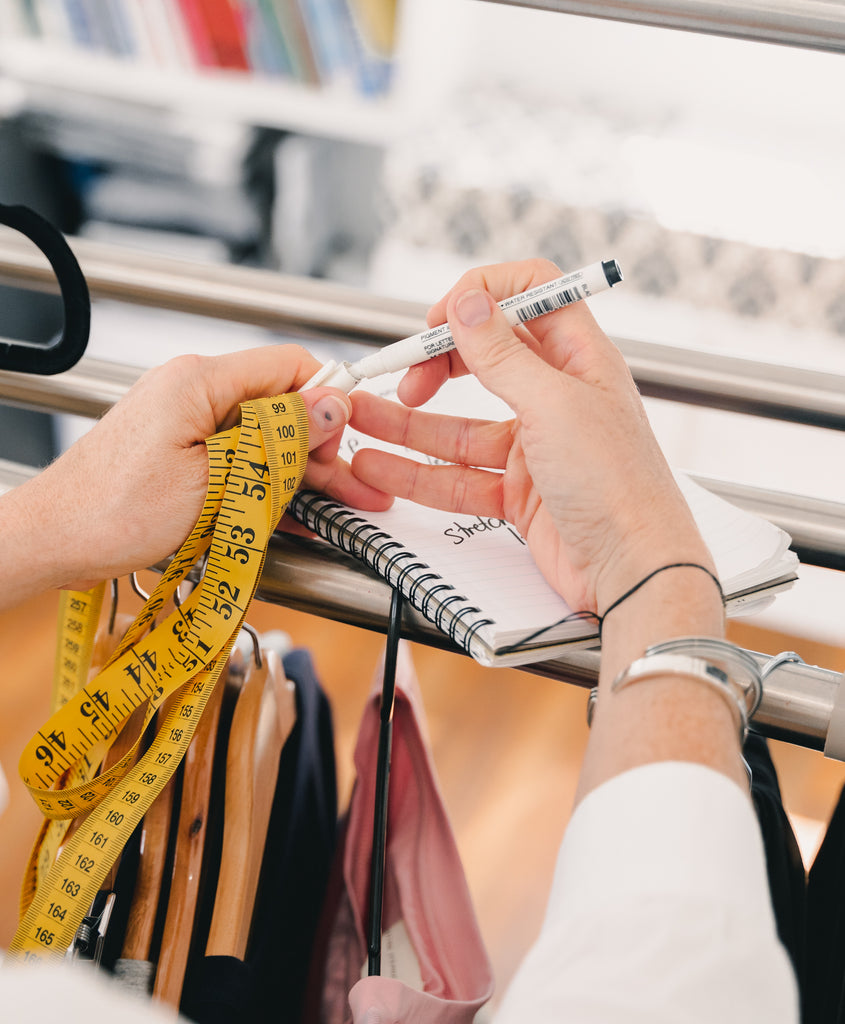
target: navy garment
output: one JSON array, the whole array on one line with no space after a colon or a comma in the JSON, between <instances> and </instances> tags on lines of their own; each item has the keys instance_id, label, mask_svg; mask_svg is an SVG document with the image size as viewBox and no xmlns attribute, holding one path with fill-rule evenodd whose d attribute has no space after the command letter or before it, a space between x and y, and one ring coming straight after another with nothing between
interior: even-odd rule
<instances>
[{"instance_id":1,"label":"navy garment","mask_svg":"<svg viewBox=\"0 0 845 1024\"><path fill-rule=\"evenodd\" d=\"M806 874L801 853L792 827L784 808L777 775L765 737L750 730L742 752L752 771L751 795L764 843L769 886L778 935L791 960L800 986L804 971L807 903Z\"/></svg>"},{"instance_id":2,"label":"navy garment","mask_svg":"<svg viewBox=\"0 0 845 1024\"><path fill-rule=\"evenodd\" d=\"M230 956L212 956L201 959L190 977L190 988L186 988L183 1006L188 1006L190 1018L203 1024L228 1024L241 1019L255 983L254 974L249 964Z\"/></svg>"},{"instance_id":3,"label":"navy garment","mask_svg":"<svg viewBox=\"0 0 845 1024\"><path fill-rule=\"evenodd\" d=\"M225 1024L229 1021L282 1024L299 1021L305 992L312 947L335 850L338 814L333 725L330 704L314 672L309 651L297 648L282 659L286 676L295 684L297 720L281 754L277 784L267 837L246 962L227 957L204 958L188 978L181 1011L199 1024Z\"/></svg>"},{"instance_id":4,"label":"navy garment","mask_svg":"<svg viewBox=\"0 0 845 1024\"><path fill-rule=\"evenodd\" d=\"M807 954L803 994L803 1024L845 1024L845 787L843 787L822 842L808 875Z\"/></svg>"}]
</instances>

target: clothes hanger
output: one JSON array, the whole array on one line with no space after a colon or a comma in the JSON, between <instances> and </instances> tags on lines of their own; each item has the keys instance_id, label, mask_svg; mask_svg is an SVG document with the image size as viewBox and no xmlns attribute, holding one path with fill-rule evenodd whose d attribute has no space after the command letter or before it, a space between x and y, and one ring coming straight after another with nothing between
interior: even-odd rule
<instances>
[{"instance_id":1,"label":"clothes hanger","mask_svg":"<svg viewBox=\"0 0 845 1024\"><path fill-rule=\"evenodd\" d=\"M46 345L0 340L0 369L44 375L52 375L68 369L77 363L87 347L90 329L90 296L84 276L75 257L61 233L34 211L26 207L0 204L0 223L18 231L33 242L47 258L56 276L63 304L64 324L60 337Z\"/></svg>"},{"instance_id":2,"label":"clothes hanger","mask_svg":"<svg viewBox=\"0 0 845 1024\"><path fill-rule=\"evenodd\" d=\"M273 650L261 649L256 635L248 628L255 647L234 711L229 737L226 762L225 797L221 859L211 923L205 950L205 956L226 956L244 960L246 956L266 837L274 800L281 752L296 722L295 689L285 676L278 654Z\"/></svg>"},{"instance_id":3,"label":"clothes hanger","mask_svg":"<svg viewBox=\"0 0 845 1024\"><path fill-rule=\"evenodd\" d=\"M174 774L148 810L142 821L138 863L131 903L127 919L120 956L115 963L114 972L122 983L140 994L149 996L152 992L155 969L153 950L168 857L178 775ZM159 720L163 720L176 698L172 697L163 703L157 714Z\"/></svg>"},{"instance_id":4,"label":"clothes hanger","mask_svg":"<svg viewBox=\"0 0 845 1024\"><path fill-rule=\"evenodd\" d=\"M225 687L222 678L213 689L182 763L182 787L172 871L161 948L153 988L153 998L179 1009L199 901L210 808L210 799L216 744Z\"/></svg>"},{"instance_id":5,"label":"clothes hanger","mask_svg":"<svg viewBox=\"0 0 845 1024\"><path fill-rule=\"evenodd\" d=\"M171 832L175 826L174 811L180 774L175 772L160 794L153 802L142 820L137 871L120 954L114 965L114 973L121 983L139 994L151 996L156 968L154 957L157 929L161 927L161 912L167 908L162 902L164 893L166 899L165 874L171 854ZM166 718L178 695L171 695L157 712L156 720L159 724ZM130 578L133 591L145 602L148 598L133 572ZM177 607L180 602L178 586L173 599Z\"/></svg>"},{"instance_id":6,"label":"clothes hanger","mask_svg":"<svg viewBox=\"0 0 845 1024\"><path fill-rule=\"evenodd\" d=\"M368 976L379 975L381 971L381 946L385 860L390 768L397 654L401 634L402 594L397 587L392 592L386 647L380 710L380 719L371 865L368 946Z\"/></svg>"}]
</instances>

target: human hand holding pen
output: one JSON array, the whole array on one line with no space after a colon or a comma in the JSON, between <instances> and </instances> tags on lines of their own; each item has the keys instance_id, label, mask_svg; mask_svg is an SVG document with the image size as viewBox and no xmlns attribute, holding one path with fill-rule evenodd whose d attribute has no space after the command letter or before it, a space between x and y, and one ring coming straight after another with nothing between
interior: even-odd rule
<instances>
[{"instance_id":1,"label":"human hand holding pen","mask_svg":"<svg viewBox=\"0 0 845 1024\"><path fill-rule=\"evenodd\" d=\"M560 270L548 261L535 260L470 270L429 313L428 323L450 323L457 349L410 369L399 387L399 397L406 405L417 406L432 396L447 378L471 372L514 411L513 421L494 423L433 415L355 392L352 424L368 433L424 452L453 465L427 466L364 448L353 459L353 473L370 486L435 507L505 518L518 527L547 579L573 609L600 612L655 564L679 557L710 561L692 517L655 440L631 376L620 353L599 328L583 301L519 326L511 328L495 301L559 276Z\"/></svg>"}]
</instances>

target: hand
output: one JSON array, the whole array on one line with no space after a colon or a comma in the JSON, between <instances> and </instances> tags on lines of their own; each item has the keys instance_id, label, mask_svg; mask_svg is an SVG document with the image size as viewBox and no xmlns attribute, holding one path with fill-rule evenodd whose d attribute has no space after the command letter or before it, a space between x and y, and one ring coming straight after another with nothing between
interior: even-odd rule
<instances>
[{"instance_id":1,"label":"hand","mask_svg":"<svg viewBox=\"0 0 845 1024\"><path fill-rule=\"evenodd\" d=\"M265 347L218 357L181 356L145 374L89 432L35 479L7 494L0 502L0 521L12 563L4 555L6 592L0 606L47 587L68 585L84 589L99 581L152 565L177 550L198 519L207 489L208 468L205 438L239 421L239 402L298 389L319 367L319 362L299 346ZM352 410L348 396L332 388L316 388L302 394L309 416L309 460L304 483L363 508L380 508L387 503L383 494L358 481L337 454L339 438Z\"/></svg>"},{"instance_id":2,"label":"hand","mask_svg":"<svg viewBox=\"0 0 845 1024\"><path fill-rule=\"evenodd\" d=\"M409 370L398 391L403 402L414 407L429 398L448 377L471 372L514 411L514 419L503 424L436 416L360 393L354 395L353 425L364 432L454 463L449 466L428 466L369 449L359 449L352 462L353 473L365 484L437 508L508 519L520 530L545 576L573 609L600 613L627 588L658 565L678 559L710 562L710 558L649 426L639 395L621 354L599 328L584 301L512 329L495 302L561 275L551 262L537 260L483 268L469 272L427 315L430 327L448 320L456 341L456 351Z\"/></svg>"}]
</instances>

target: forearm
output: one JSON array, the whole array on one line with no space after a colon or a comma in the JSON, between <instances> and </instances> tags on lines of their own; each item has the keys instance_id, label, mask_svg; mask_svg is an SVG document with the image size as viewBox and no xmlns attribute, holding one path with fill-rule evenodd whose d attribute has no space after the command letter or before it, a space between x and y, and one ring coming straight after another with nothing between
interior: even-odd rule
<instances>
[{"instance_id":1,"label":"forearm","mask_svg":"<svg viewBox=\"0 0 845 1024\"><path fill-rule=\"evenodd\" d=\"M577 799L610 778L636 766L657 761L676 760L696 762L718 770L744 786L746 782L735 718L727 701L715 689L693 679L669 676L642 681L613 693L610 687L617 674L643 655L649 645L684 636L723 637L724 617L720 594L712 579L698 569L678 568L658 574L608 615L602 633L602 659L597 699L590 736L580 778Z\"/></svg>"},{"instance_id":2,"label":"forearm","mask_svg":"<svg viewBox=\"0 0 845 1024\"><path fill-rule=\"evenodd\" d=\"M0 610L4 610L41 592L61 584L63 572L62 547L58 534L61 524L61 510L45 502L49 496L37 477L0 496L0 535L3 549L2 582L0 589Z\"/></svg>"}]
</instances>

